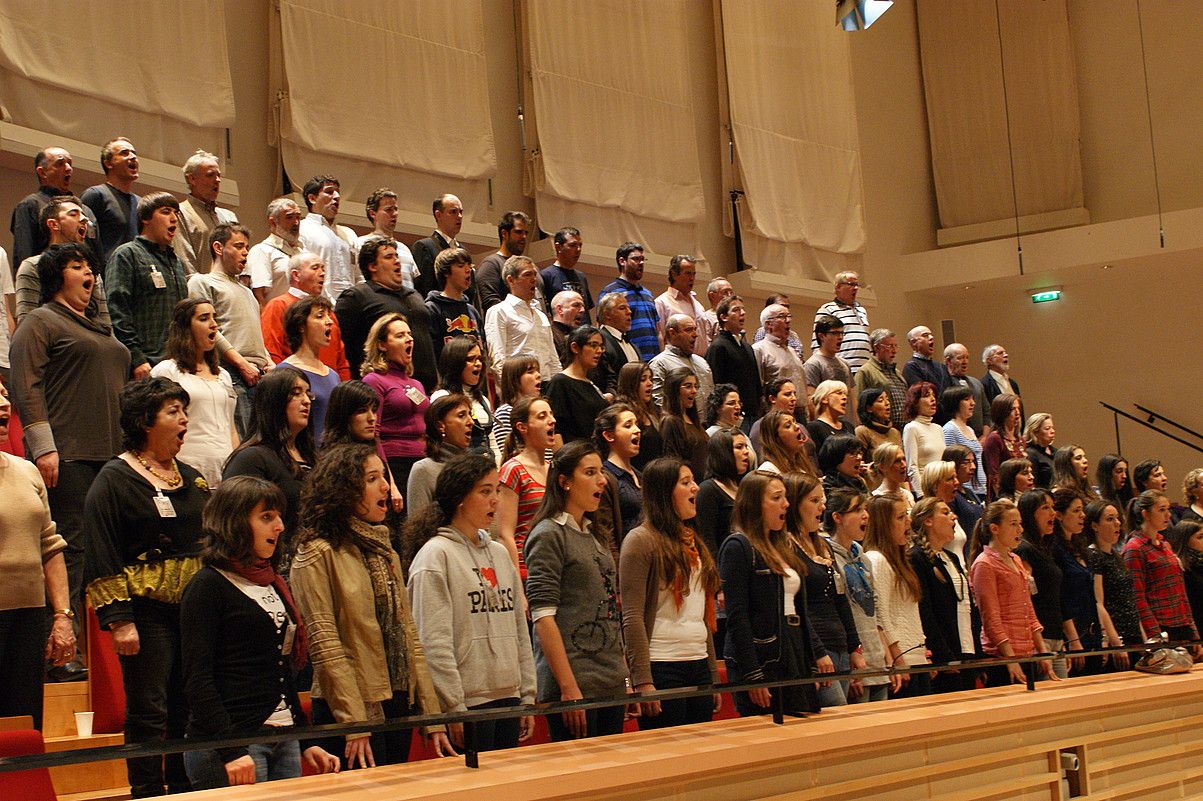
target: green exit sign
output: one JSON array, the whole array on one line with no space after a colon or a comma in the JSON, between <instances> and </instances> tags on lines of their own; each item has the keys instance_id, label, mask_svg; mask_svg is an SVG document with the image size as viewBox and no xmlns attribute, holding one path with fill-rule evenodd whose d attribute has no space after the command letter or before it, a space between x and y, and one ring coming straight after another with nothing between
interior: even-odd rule
<instances>
[{"instance_id":1,"label":"green exit sign","mask_svg":"<svg viewBox=\"0 0 1203 801\"><path fill-rule=\"evenodd\" d=\"M1059 300L1062 294L1062 290L1047 290L1047 291L1032 292L1031 297L1033 303L1045 303Z\"/></svg>"}]
</instances>

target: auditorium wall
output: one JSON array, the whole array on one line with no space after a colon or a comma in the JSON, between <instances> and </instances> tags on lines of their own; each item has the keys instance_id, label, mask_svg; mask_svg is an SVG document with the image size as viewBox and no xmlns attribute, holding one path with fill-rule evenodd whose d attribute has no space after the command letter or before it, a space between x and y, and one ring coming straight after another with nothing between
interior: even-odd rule
<instances>
[{"instance_id":1,"label":"auditorium wall","mask_svg":"<svg viewBox=\"0 0 1203 801\"><path fill-rule=\"evenodd\" d=\"M1202 23L1180 0L1153 0L1142 4L1166 239L1164 250L1158 243L1148 118L1134 0L1068 0L1080 103L1084 192L1091 225L1023 237L1025 276L1020 277L1014 239L936 249L936 215L914 1L901 0L868 31L853 34L852 56L861 147L867 239L863 276L874 291L871 321L903 333L913 324L952 320L958 337L977 355L989 339L1007 345L1030 410L1047 409L1058 418L1061 442L1078 441L1094 456L1115 447L1110 417L1096 403L1100 399L1121 405L1134 400L1188 422L1199 422L1195 399L1203 389L1197 354L1201 328L1192 295L1198 292L1203 214L1203 163L1192 157L1203 123L1203 100L1189 81L1203 68ZM226 4L226 25L237 114L225 173L239 184L239 215L259 236L264 232L263 209L279 189L278 152L268 141L268 60L269 0ZM688 60L706 208L698 244L710 274L729 273L734 268L733 241L721 232L726 195L720 174L727 141L720 127L712 2L691 0ZM490 206L466 210L484 233L507 208L538 212L523 190L517 111L519 100L513 4L508 0L481 0L486 22L492 125L499 162ZM1200 455L1125 423L1122 429L1124 451L1134 460L1156 452L1164 456L1175 484ZM34 187L28 159L0 154L0 244L8 249L7 210ZM598 287L614 275L613 243L589 242L587 230L584 266ZM1063 301L1034 308L1027 290L1051 284L1065 288ZM649 269L648 285L655 294L664 289L666 255ZM365 75L365 102L379 102L389 91ZM817 300L795 304L796 328L803 326ZM757 268L787 288L794 278L761 264ZM74 185L79 192L100 177L77 170ZM535 257L550 258L550 242L534 245ZM636 113L633 120L596 120L598 125L640 124ZM565 28L565 47L572 44L570 20ZM482 253L490 244L485 236L474 247ZM427 231L406 230L410 242Z\"/></svg>"}]
</instances>

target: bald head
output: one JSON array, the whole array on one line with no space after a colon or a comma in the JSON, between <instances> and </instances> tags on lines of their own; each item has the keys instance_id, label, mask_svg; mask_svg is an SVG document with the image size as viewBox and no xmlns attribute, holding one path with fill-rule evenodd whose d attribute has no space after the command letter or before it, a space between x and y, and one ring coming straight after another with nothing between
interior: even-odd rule
<instances>
[{"instance_id":1,"label":"bald head","mask_svg":"<svg viewBox=\"0 0 1203 801\"><path fill-rule=\"evenodd\" d=\"M433 201L432 208L436 226L441 233L449 239L455 239L461 230L464 212L462 203L459 198L451 194L445 194Z\"/></svg>"},{"instance_id":2,"label":"bald head","mask_svg":"<svg viewBox=\"0 0 1203 801\"><path fill-rule=\"evenodd\" d=\"M62 195L70 195L70 182L72 174L72 158L70 152L60 147L52 146L44 149L35 156L35 171L38 177L40 185L54 188Z\"/></svg>"},{"instance_id":3,"label":"bald head","mask_svg":"<svg viewBox=\"0 0 1203 801\"><path fill-rule=\"evenodd\" d=\"M697 327L695 319L687 314L671 314L666 324L665 333L665 338L668 343L684 350L691 351L697 338Z\"/></svg>"},{"instance_id":4,"label":"bald head","mask_svg":"<svg viewBox=\"0 0 1203 801\"><path fill-rule=\"evenodd\" d=\"M970 362L970 355L968 350L962 343L952 343L946 347L943 353L945 364L948 370L949 374L955 377L962 377L967 375Z\"/></svg>"},{"instance_id":5,"label":"bald head","mask_svg":"<svg viewBox=\"0 0 1203 801\"><path fill-rule=\"evenodd\" d=\"M562 290L553 297L552 302L553 318L562 324L576 326L585 309L585 305L582 296L574 290Z\"/></svg>"},{"instance_id":6,"label":"bald head","mask_svg":"<svg viewBox=\"0 0 1203 801\"><path fill-rule=\"evenodd\" d=\"M920 325L913 328L908 332L907 337L909 345L914 353L925 358L931 358L934 351L935 343L934 336L929 327Z\"/></svg>"}]
</instances>

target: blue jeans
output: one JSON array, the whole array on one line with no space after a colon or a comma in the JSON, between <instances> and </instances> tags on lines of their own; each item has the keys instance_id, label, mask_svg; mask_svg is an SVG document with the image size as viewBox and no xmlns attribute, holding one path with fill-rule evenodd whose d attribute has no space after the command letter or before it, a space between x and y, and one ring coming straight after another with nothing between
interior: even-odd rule
<instances>
[{"instance_id":1,"label":"blue jeans","mask_svg":"<svg viewBox=\"0 0 1203 801\"><path fill-rule=\"evenodd\" d=\"M639 728L643 730L710 721L713 716L713 698L709 695L685 699L665 700L661 702L661 715L639 718ZM658 691L686 687L704 687L712 684L708 658L690 661L674 662L650 662L653 683Z\"/></svg>"},{"instance_id":2,"label":"blue jeans","mask_svg":"<svg viewBox=\"0 0 1203 801\"><path fill-rule=\"evenodd\" d=\"M140 645L138 654L119 656L126 699L125 742L131 744L183 738L188 715L188 708L183 686L179 606L134 597L132 604ZM186 791L190 788L180 753L126 759L132 798L148 797Z\"/></svg>"},{"instance_id":3,"label":"blue jeans","mask_svg":"<svg viewBox=\"0 0 1203 801\"><path fill-rule=\"evenodd\" d=\"M850 704L883 701L888 699L889 689L889 684L882 684L878 685L867 685L863 686L863 691L859 696L847 698Z\"/></svg>"},{"instance_id":4,"label":"blue jeans","mask_svg":"<svg viewBox=\"0 0 1203 801\"><path fill-rule=\"evenodd\" d=\"M236 396L235 421L240 440L246 438L250 429L252 410L252 404L255 388L247 384L237 368L231 366L228 368Z\"/></svg>"},{"instance_id":5,"label":"blue jeans","mask_svg":"<svg viewBox=\"0 0 1203 801\"><path fill-rule=\"evenodd\" d=\"M819 686L818 695L820 706L824 708L834 706L846 705L848 701L848 680L833 681L826 687ZM830 653L836 672L845 672L850 670L850 657L848 653Z\"/></svg>"},{"instance_id":6,"label":"blue jeans","mask_svg":"<svg viewBox=\"0 0 1203 801\"><path fill-rule=\"evenodd\" d=\"M298 777L302 774L300 744L294 740L271 743L249 745L247 749L255 764L255 783ZM185 751L184 760L188 777L194 790L200 790L227 787L228 783L225 765L216 751Z\"/></svg>"}]
</instances>

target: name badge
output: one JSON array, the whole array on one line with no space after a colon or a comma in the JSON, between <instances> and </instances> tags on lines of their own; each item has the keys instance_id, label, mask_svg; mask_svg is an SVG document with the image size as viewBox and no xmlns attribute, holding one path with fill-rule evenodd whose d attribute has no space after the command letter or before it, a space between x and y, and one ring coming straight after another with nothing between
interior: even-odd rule
<instances>
[{"instance_id":1,"label":"name badge","mask_svg":"<svg viewBox=\"0 0 1203 801\"><path fill-rule=\"evenodd\" d=\"M177 515L170 498L162 494L161 489L153 499L157 512L161 518L175 518Z\"/></svg>"},{"instance_id":2,"label":"name badge","mask_svg":"<svg viewBox=\"0 0 1203 801\"><path fill-rule=\"evenodd\" d=\"M293 647L296 634L296 625L290 622L285 629L283 643L281 649L282 655L289 655Z\"/></svg>"},{"instance_id":3,"label":"name badge","mask_svg":"<svg viewBox=\"0 0 1203 801\"><path fill-rule=\"evenodd\" d=\"M166 289L166 282L162 273L156 268L152 268L150 274L153 285L156 289Z\"/></svg>"},{"instance_id":4,"label":"name badge","mask_svg":"<svg viewBox=\"0 0 1203 801\"><path fill-rule=\"evenodd\" d=\"M413 387L407 387L405 394L415 405L419 405L425 401L426 397L422 391Z\"/></svg>"}]
</instances>

